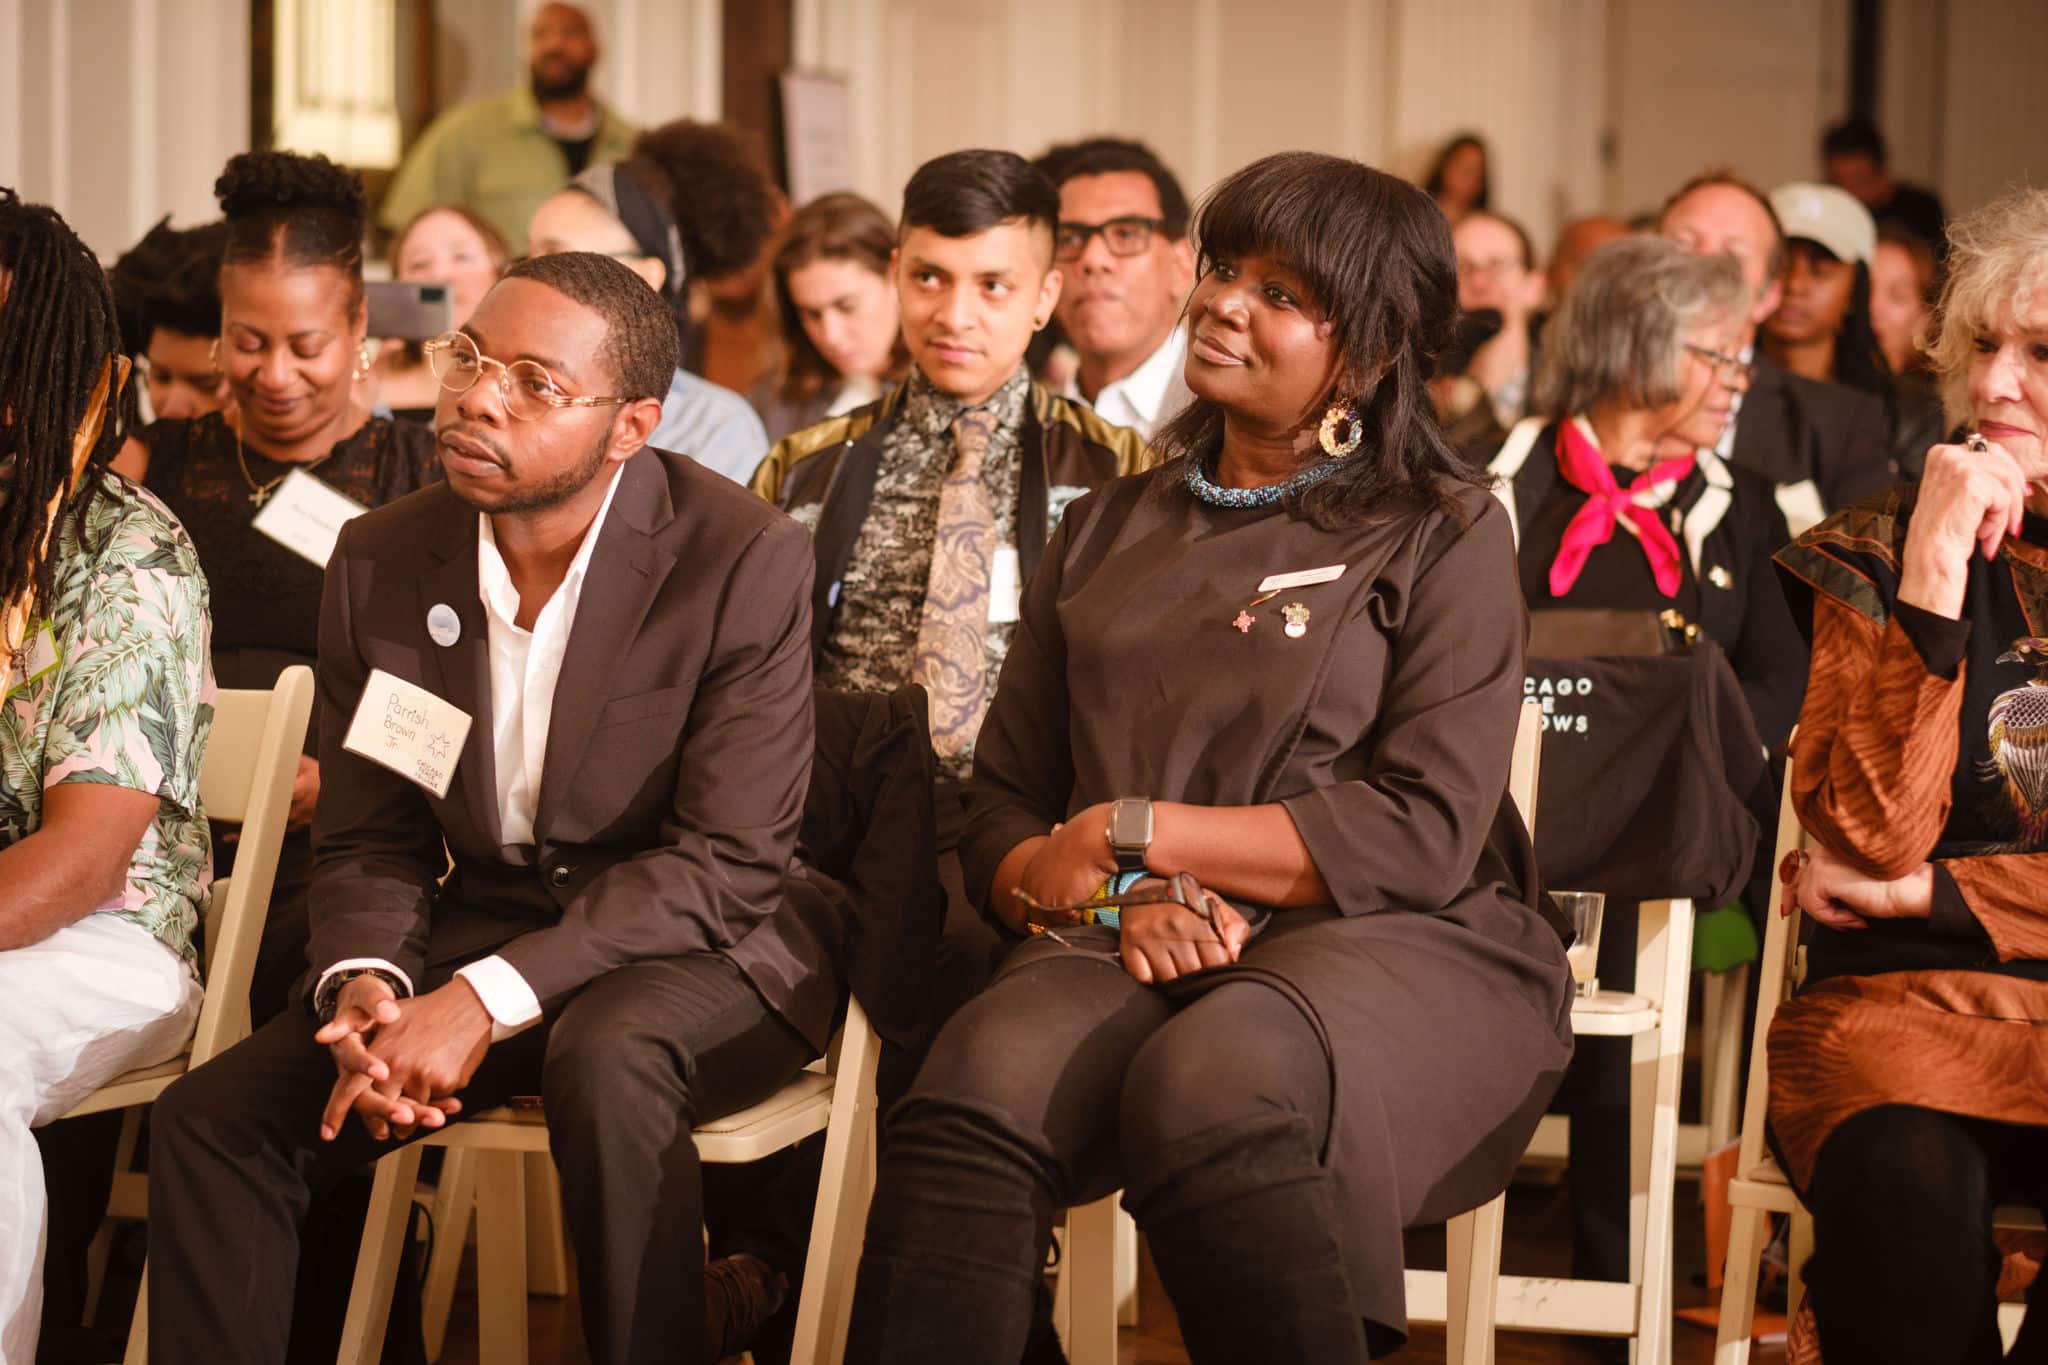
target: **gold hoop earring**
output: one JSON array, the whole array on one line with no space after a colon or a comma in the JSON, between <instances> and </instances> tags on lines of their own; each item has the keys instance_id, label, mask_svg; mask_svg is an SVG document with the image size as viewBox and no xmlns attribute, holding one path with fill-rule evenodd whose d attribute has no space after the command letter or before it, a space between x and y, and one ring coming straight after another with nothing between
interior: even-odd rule
<instances>
[{"instance_id":1,"label":"gold hoop earring","mask_svg":"<svg viewBox=\"0 0 2048 1365\"><path fill-rule=\"evenodd\" d=\"M212 370L217 374L222 373L222 369L219 359L219 338L215 337L210 344L209 355L209 363Z\"/></svg>"},{"instance_id":2,"label":"gold hoop earring","mask_svg":"<svg viewBox=\"0 0 2048 1365\"><path fill-rule=\"evenodd\" d=\"M360 382L368 378L373 366L373 358L369 342L366 340L359 345L356 363L352 372L353 381Z\"/></svg>"},{"instance_id":3,"label":"gold hoop earring","mask_svg":"<svg viewBox=\"0 0 2048 1365\"><path fill-rule=\"evenodd\" d=\"M1333 402L1323 417L1318 434L1319 444L1330 459L1341 459L1349 456L1358 449L1363 437L1363 422L1353 402ZM1337 436L1338 427L1348 423L1348 433L1340 443Z\"/></svg>"}]
</instances>

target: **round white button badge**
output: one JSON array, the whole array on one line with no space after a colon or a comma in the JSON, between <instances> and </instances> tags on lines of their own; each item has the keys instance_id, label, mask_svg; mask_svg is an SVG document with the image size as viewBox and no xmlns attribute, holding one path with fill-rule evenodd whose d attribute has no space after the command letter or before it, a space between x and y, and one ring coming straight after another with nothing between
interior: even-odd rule
<instances>
[{"instance_id":1,"label":"round white button badge","mask_svg":"<svg viewBox=\"0 0 2048 1365\"><path fill-rule=\"evenodd\" d=\"M453 646L459 640L461 633L460 620L455 610L447 604L441 603L433 606L427 614L427 631L434 643L443 647Z\"/></svg>"}]
</instances>

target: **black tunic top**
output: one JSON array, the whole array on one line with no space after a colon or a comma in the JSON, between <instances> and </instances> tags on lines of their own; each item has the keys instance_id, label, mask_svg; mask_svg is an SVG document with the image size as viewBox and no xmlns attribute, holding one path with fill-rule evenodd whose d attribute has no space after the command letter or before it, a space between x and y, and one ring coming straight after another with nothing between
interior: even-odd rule
<instances>
[{"instance_id":1,"label":"black tunic top","mask_svg":"<svg viewBox=\"0 0 2048 1365\"><path fill-rule=\"evenodd\" d=\"M998 863L1014 847L1089 804L1131 794L1212 806L1285 805L1334 898L1331 906L1271 911L1237 964L1173 982L1167 993L1194 996L1230 979L1259 979L1293 999L1326 1040L1335 1079L1328 1162L1344 1214L1346 1267L1377 1352L1405 1333L1401 1228L1473 1208L1505 1185L1571 1053L1570 988L1559 927L1539 909L1530 844L1505 790L1522 689L1524 618L1506 515L1482 489L1462 489L1454 512L1392 508L1376 525L1324 532L1278 508L1233 511L1195 501L1178 462L1116 481L1070 505L1026 590L1014 641L978 745L962 858L970 894L984 902ZM1343 564L1343 576L1249 606L1266 576ZM1004 970L1023 970L1049 949L1040 941L1016 950ZM1303 635L1285 634L1284 611L1306 607Z\"/></svg>"},{"instance_id":2,"label":"black tunic top","mask_svg":"<svg viewBox=\"0 0 2048 1365\"><path fill-rule=\"evenodd\" d=\"M145 483L182 521L195 544L212 589L213 643L218 680L221 686L269 687L283 666L315 660L324 570L252 527L257 510L238 460L236 434L218 413L195 419L159 420L140 434L151 455ZM368 508L381 506L442 477L431 430L409 422L373 417L310 473ZM291 468L245 447L241 452L250 479L263 486Z\"/></svg>"}]
</instances>

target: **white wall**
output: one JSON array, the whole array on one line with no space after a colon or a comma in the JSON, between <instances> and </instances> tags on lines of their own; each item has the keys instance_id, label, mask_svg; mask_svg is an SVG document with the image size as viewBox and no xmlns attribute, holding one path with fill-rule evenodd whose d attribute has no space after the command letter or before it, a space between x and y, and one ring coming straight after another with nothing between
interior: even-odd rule
<instances>
[{"instance_id":1,"label":"white wall","mask_svg":"<svg viewBox=\"0 0 2048 1365\"><path fill-rule=\"evenodd\" d=\"M1195 191L1258 155L1295 146L1333 151L1413 174L1442 139L1470 126L1494 143L1497 204L1526 221L1542 246L1563 218L1595 209L1641 210L1706 161L1725 161L1763 184L1815 174L1818 130L1845 104L1846 0L1295 0L793 0L798 64L849 76L857 186L893 210L905 178L926 157L964 145L996 145L1033 155L1054 141L1114 130L1150 140ZM0 0L0 182L60 205L97 251L117 253L166 210L185 223L212 216L211 180L247 138L249 0ZM1900 174L1932 183L1960 211L2022 177L2048 184L2048 3L2031 0L1883 0L1882 114ZM719 114L721 0L589 0L605 48L596 87L636 122ZM522 23L534 0L439 0L436 84L445 103L522 78Z\"/></svg>"},{"instance_id":2,"label":"white wall","mask_svg":"<svg viewBox=\"0 0 2048 1365\"><path fill-rule=\"evenodd\" d=\"M0 184L14 185L29 199L56 203L92 248L110 259L167 211L182 223L216 216L210 186L228 156L246 146L249 127L249 16L247 0L0 0Z\"/></svg>"},{"instance_id":3,"label":"white wall","mask_svg":"<svg viewBox=\"0 0 2048 1365\"><path fill-rule=\"evenodd\" d=\"M2048 188L2048 5L2036 0L1946 0L1939 66L1926 83L1938 91L1939 131L1935 180L1952 215L1978 205L2018 182Z\"/></svg>"},{"instance_id":4,"label":"white wall","mask_svg":"<svg viewBox=\"0 0 2048 1365\"><path fill-rule=\"evenodd\" d=\"M958 145L995 145L1033 155L1054 140L1121 130L1151 142L1195 191L1257 156L1293 147L1329 151L1419 176L1437 146L1459 130L1478 130L1494 148L1494 203L1547 243L1565 218L1599 208L1645 208L1707 160L1734 161L1767 182L1812 173L1812 152L1777 135L1787 126L1816 127L1822 111L1839 106L1846 0L1572 0L842 0L796 0L795 44L799 65L846 74L852 86L857 187L892 208L907 175L927 156Z\"/></svg>"}]
</instances>

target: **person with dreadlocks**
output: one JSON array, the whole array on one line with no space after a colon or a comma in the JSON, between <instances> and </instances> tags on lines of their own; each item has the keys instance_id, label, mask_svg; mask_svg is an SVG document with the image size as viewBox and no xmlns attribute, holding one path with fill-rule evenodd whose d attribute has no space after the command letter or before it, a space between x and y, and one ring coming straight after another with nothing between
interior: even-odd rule
<instances>
[{"instance_id":1,"label":"person with dreadlocks","mask_svg":"<svg viewBox=\"0 0 2048 1365\"><path fill-rule=\"evenodd\" d=\"M0 1361L34 1360L41 1298L45 1180L32 1129L55 1119L115 1075L173 1057L189 1040L201 999L192 939L211 877L209 833L200 803L199 776L212 716L208 591L194 547L173 515L153 496L108 471L136 413L112 297L97 260L55 212L0 188Z\"/></svg>"},{"instance_id":2,"label":"person with dreadlocks","mask_svg":"<svg viewBox=\"0 0 2048 1365\"><path fill-rule=\"evenodd\" d=\"M160 496L189 530L214 590L214 667L224 687L268 688L287 665L314 663L326 555L320 548L292 548L258 528L259 516L274 497L294 491L288 480L311 478L364 508L378 507L440 478L431 430L423 424L373 416L363 404L360 382L371 370L361 244L368 211L357 176L323 157L257 151L232 157L214 187L227 223L218 271L221 312L216 356L233 400L232 410L154 424L132 441L116 466ZM294 786L290 818L251 993L254 1023L281 1013L306 963L306 891L311 865L310 829L321 781L309 738ZM232 872L232 842L224 839L222 876Z\"/></svg>"}]
</instances>

